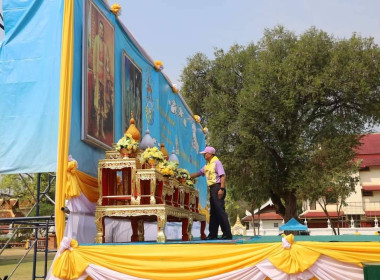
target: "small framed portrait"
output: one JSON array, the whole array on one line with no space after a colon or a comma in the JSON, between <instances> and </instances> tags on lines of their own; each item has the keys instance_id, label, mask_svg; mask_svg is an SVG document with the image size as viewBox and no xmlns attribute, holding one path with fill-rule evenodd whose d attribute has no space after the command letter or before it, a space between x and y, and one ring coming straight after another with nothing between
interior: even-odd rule
<instances>
[{"instance_id":1,"label":"small framed portrait","mask_svg":"<svg viewBox=\"0 0 380 280\"><path fill-rule=\"evenodd\" d=\"M130 124L131 114L135 120L135 124L141 135L143 134L142 129L142 70L132 59L125 51L123 51L122 58L122 119L122 124L123 134Z\"/></svg>"},{"instance_id":2,"label":"small framed portrait","mask_svg":"<svg viewBox=\"0 0 380 280\"><path fill-rule=\"evenodd\" d=\"M82 140L99 148L106 149L111 149L114 138L114 46L114 28L112 24L92 0L85 0L85 16L83 37L83 67L82 124Z\"/></svg>"}]
</instances>

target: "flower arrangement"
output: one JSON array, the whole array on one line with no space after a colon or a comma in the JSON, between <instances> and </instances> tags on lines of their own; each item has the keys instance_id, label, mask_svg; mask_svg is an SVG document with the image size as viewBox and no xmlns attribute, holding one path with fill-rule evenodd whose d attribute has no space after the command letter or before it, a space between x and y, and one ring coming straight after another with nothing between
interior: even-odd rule
<instances>
[{"instance_id":1,"label":"flower arrangement","mask_svg":"<svg viewBox=\"0 0 380 280\"><path fill-rule=\"evenodd\" d=\"M154 62L154 67L156 71L162 71L164 68L163 63L160 61L158 60Z\"/></svg>"},{"instance_id":2,"label":"flower arrangement","mask_svg":"<svg viewBox=\"0 0 380 280\"><path fill-rule=\"evenodd\" d=\"M186 180L186 185L188 185L190 187L194 188L196 182L196 178L191 178Z\"/></svg>"},{"instance_id":3,"label":"flower arrangement","mask_svg":"<svg viewBox=\"0 0 380 280\"><path fill-rule=\"evenodd\" d=\"M176 178L180 180L180 179L184 179L184 181L191 179L190 174L188 170L183 168L179 168L177 169Z\"/></svg>"},{"instance_id":4,"label":"flower arrangement","mask_svg":"<svg viewBox=\"0 0 380 280\"><path fill-rule=\"evenodd\" d=\"M164 160L158 164L158 167L161 173L165 176L170 177L174 177L176 173L178 165L178 163L176 162Z\"/></svg>"},{"instance_id":5,"label":"flower arrangement","mask_svg":"<svg viewBox=\"0 0 380 280\"><path fill-rule=\"evenodd\" d=\"M114 3L111 7L111 9L110 9L112 13L113 13L117 16L119 16L121 11L121 5L117 3Z\"/></svg>"},{"instance_id":6,"label":"flower arrangement","mask_svg":"<svg viewBox=\"0 0 380 280\"><path fill-rule=\"evenodd\" d=\"M177 93L175 94L179 93L179 91L176 84L174 84L173 83L172 88L173 93Z\"/></svg>"},{"instance_id":7,"label":"flower arrangement","mask_svg":"<svg viewBox=\"0 0 380 280\"><path fill-rule=\"evenodd\" d=\"M119 140L116 145L116 150L120 152L122 152L122 149L125 149L131 153L136 151L138 147L138 143L137 141L133 139L132 135L128 133L125 133L123 137L119 139Z\"/></svg>"},{"instance_id":8,"label":"flower arrangement","mask_svg":"<svg viewBox=\"0 0 380 280\"><path fill-rule=\"evenodd\" d=\"M152 165L154 165L163 161L164 161L164 155L156 146L151 148L149 146L147 149L146 148L142 154L141 153L140 160L141 164L143 164L147 162Z\"/></svg>"}]
</instances>

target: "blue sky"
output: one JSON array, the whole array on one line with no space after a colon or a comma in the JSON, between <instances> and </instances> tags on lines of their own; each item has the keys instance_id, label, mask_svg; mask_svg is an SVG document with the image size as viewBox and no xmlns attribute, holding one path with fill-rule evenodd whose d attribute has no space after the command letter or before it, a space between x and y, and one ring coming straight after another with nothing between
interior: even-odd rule
<instances>
[{"instance_id":1,"label":"blue sky","mask_svg":"<svg viewBox=\"0 0 380 280\"><path fill-rule=\"evenodd\" d=\"M251 42L257 42L262 36L265 28L271 28L280 24L299 35L313 25L339 38L346 38L351 36L354 31L365 37L374 36L376 43L380 44L380 0L374 0L280 0L202 0L183 1L179 0L122 0L114 1L108 0L109 4L118 3L122 6L122 13L120 18L142 46L154 60L161 60L164 64L164 72L168 75L172 82L180 85L180 75L187 62L187 58L198 52L202 52L212 59L215 47L227 50L234 43L245 45Z\"/></svg>"},{"instance_id":2,"label":"blue sky","mask_svg":"<svg viewBox=\"0 0 380 280\"><path fill-rule=\"evenodd\" d=\"M299 35L313 25L339 38L349 38L354 31L365 37L374 37L376 43L380 45L380 0L259 0L194 0L190 1L176 0L108 0L109 4L118 3L122 6L121 20L134 35L140 44L150 55L155 60L161 60L164 64L164 71L172 82L180 86L180 75L187 62L187 58L198 52L206 54L209 58L213 58L214 48L221 48L227 50L234 44L246 45L250 42L256 42L261 38L265 28L271 28L280 24ZM2 9L1 4L5 0L0 0L0 13ZM4 35L0 29L0 40ZM380 127L377 127L376 131L380 131Z\"/></svg>"},{"instance_id":3,"label":"blue sky","mask_svg":"<svg viewBox=\"0 0 380 280\"><path fill-rule=\"evenodd\" d=\"M194 0L190 1L176 0L108 0L109 4L118 3L122 6L121 20L134 35L138 41L154 60L161 60L164 64L164 72L168 75L172 82L180 86L180 75L187 62L187 58L198 52L202 52L212 59L215 47L227 50L235 43L245 45L251 42L257 42L262 36L264 28L271 28L280 24L299 35L313 25L339 38L349 38L354 31L366 37L374 37L376 42L380 45L380 0L257 0ZM4 33L0 29L0 40ZM7 0L0 0L0 12L2 2Z\"/></svg>"}]
</instances>

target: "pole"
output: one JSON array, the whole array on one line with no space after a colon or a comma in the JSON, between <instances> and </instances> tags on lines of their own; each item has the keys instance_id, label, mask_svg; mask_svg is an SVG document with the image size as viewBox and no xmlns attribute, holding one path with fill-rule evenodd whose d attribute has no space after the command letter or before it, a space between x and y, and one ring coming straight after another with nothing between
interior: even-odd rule
<instances>
[{"instance_id":1,"label":"pole","mask_svg":"<svg viewBox=\"0 0 380 280\"><path fill-rule=\"evenodd\" d=\"M34 246L33 265L33 275L32 279L35 280L36 278L36 265L37 261L38 237L38 228L36 225L35 230L35 239ZM37 176L37 186L36 205L36 215L34 216L38 217L39 215L39 211L40 193L40 189L41 173L38 173Z\"/></svg>"}]
</instances>

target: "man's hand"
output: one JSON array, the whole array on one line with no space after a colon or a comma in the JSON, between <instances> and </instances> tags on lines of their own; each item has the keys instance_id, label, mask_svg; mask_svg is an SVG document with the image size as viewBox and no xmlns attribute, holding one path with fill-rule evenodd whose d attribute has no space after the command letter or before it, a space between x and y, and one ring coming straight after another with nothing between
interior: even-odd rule
<instances>
[{"instance_id":1,"label":"man's hand","mask_svg":"<svg viewBox=\"0 0 380 280\"><path fill-rule=\"evenodd\" d=\"M224 188L220 188L218 192L218 198L221 199L222 199L222 198L224 194L224 190L225 192Z\"/></svg>"}]
</instances>

